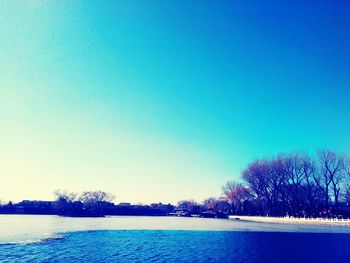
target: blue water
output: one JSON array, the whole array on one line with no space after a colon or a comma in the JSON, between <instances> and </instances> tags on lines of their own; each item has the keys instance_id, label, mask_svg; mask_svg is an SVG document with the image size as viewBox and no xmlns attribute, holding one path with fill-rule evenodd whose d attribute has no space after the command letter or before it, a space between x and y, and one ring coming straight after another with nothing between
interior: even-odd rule
<instances>
[{"instance_id":1,"label":"blue water","mask_svg":"<svg viewBox=\"0 0 350 263\"><path fill-rule=\"evenodd\" d=\"M0 262L265 262L269 263L292 262L329 262L333 263L344 262L350 263L350 226L336 226L293 224L263 223L245 221L196 218L162 217L134 217L76 218L49 216L0 215Z\"/></svg>"},{"instance_id":2,"label":"blue water","mask_svg":"<svg viewBox=\"0 0 350 263\"><path fill-rule=\"evenodd\" d=\"M6 262L271 262L350 262L350 235L341 233L298 233L264 232L211 231L155 230L95 230L64 233L61 239L51 239L40 242L28 244L0 244L0 262Z\"/></svg>"}]
</instances>

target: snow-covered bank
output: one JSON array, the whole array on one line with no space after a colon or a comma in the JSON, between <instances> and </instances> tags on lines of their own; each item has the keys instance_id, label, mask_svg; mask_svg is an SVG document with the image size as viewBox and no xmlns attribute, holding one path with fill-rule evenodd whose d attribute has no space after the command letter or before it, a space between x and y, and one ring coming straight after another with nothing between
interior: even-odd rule
<instances>
[{"instance_id":1,"label":"snow-covered bank","mask_svg":"<svg viewBox=\"0 0 350 263\"><path fill-rule=\"evenodd\" d=\"M281 223L302 224L320 224L325 225L323 224L330 225L346 225L350 226L350 219L338 219L316 218L305 218L283 217L274 217L252 216L246 216L234 215L230 215L228 219L239 220L251 221L258 222L277 223Z\"/></svg>"}]
</instances>

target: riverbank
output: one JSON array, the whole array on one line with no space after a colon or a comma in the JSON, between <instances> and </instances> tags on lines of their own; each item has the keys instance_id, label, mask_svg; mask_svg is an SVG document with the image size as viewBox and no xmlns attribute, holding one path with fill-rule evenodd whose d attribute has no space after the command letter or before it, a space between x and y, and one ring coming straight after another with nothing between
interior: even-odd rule
<instances>
[{"instance_id":1,"label":"riverbank","mask_svg":"<svg viewBox=\"0 0 350 263\"><path fill-rule=\"evenodd\" d=\"M277 217L249 216L231 215L230 214L229 219L234 220L239 220L256 222L275 223L296 224L305 224L326 225L343 225L350 226L350 219L342 219L320 218L305 218L283 217Z\"/></svg>"}]
</instances>

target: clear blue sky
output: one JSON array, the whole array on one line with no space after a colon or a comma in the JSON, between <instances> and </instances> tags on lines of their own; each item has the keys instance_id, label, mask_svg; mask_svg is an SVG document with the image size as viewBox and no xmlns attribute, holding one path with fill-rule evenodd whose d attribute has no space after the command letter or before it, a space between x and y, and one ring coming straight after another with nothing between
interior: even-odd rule
<instances>
[{"instance_id":1,"label":"clear blue sky","mask_svg":"<svg viewBox=\"0 0 350 263\"><path fill-rule=\"evenodd\" d=\"M149 203L155 201L174 202L188 197L200 201L206 197L219 195L221 186L228 180L238 178L242 169L254 159L286 152L303 151L312 152L323 147L350 153L350 4L345 1L176 1L8 1L0 1L0 196L3 200L40 199L52 199L52 191L59 188L75 191L100 189L115 193L117 202L124 201Z\"/></svg>"}]
</instances>

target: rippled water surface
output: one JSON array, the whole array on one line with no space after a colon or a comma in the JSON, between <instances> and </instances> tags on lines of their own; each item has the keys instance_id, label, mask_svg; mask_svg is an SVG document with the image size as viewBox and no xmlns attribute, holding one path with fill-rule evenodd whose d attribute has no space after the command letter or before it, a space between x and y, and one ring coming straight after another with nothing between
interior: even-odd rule
<instances>
[{"instance_id":1,"label":"rippled water surface","mask_svg":"<svg viewBox=\"0 0 350 263\"><path fill-rule=\"evenodd\" d=\"M160 217L122 217L100 218L65 218L53 216L0 216L0 262L7 262L177 262L350 262L350 240L349 227L342 227L272 224L211 219Z\"/></svg>"}]
</instances>

